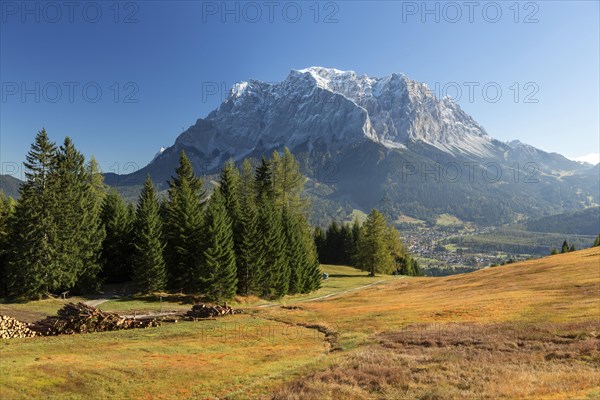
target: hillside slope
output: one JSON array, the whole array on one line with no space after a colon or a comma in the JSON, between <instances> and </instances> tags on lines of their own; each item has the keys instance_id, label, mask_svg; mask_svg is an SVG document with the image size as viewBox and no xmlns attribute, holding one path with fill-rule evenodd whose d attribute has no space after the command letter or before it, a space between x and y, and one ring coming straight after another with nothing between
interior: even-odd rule
<instances>
[{"instance_id":1,"label":"hillside slope","mask_svg":"<svg viewBox=\"0 0 600 400\"><path fill-rule=\"evenodd\" d=\"M309 320L313 324L336 329L338 346L347 351L316 372L283 385L275 393L275 399L391 399L591 399L600 396L597 383L600 375L600 248L589 249L445 278L415 278L389 282L384 285L319 303L307 304L295 312L273 310L271 318L294 323Z\"/></svg>"},{"instance_id":2,"label":"hillside slope","mask_svg":"<svg viewBox=\"0 0 600 400\"><path fill-rule=\"evenodd\" d=\"M600 207L590 207L583 210L538 218L528 221L526 225L528 231L537 232L562 233L567 234L592 235L600 234Z\"/></svg>"}]
</instances>

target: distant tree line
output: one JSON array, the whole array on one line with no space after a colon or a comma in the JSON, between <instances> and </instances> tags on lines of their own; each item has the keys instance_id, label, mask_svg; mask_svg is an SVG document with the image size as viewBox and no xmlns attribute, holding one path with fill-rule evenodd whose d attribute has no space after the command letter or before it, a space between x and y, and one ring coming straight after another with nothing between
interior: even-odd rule
<instances>
[{"instance_id":1,"label":"distant tree line","mask_svg":"<svg viewBox=\"0 0 600 400\"><path fill-rule=\"evenodd\" d=\"M564 240L561 247L560 251L557 250L559 249L553 248L551 250L551 255L566 253L574 251L576 251L576 248L574 244L569 245L568 240Z\"/></svg>"},{"instance_id":2,"label":"distant tree line","mask_svg":"<svg viewBox=\"0 0 600 400\"><path fill-rule=\"evenodd\" d=\"M240 170L230 161L224 166L214 192L209 197L201 179L195 175L190 161L182 151L179 165L169 183L168 198L161 202L149 176L146 180L136 206L128 205L116 191L106 188L95 159L87 162L68 137L58 148L43 129L37 136L26 159L26 180L21 187L19 202L4 197L0 198L0 292L4 295L32 298L68 290L86 293L97 291L102 282L118 283L133 280L141 292L170 290L203 294L212 299L228 299L237 294L275 298L294 293L306 293L320 288L321 274L312 231L306 217L307 205L302 194L305 180L293 155L286 148L282 156L275 151L270 159L263 158L255 168L249 160L244 160Z\"/></svg>"},{"instance_id":3,"label":"distant tree line","mask_svg":"<svg viewBox=\"0 0 600 400\"><path fill-rule=\"evenodd\" d=\"M344 265L350 265L367 271L372 275L379 273L389 274L394 273L412 276L422 276L423 272L415 259L411 257L407 250L401 242L399 232L390 224L386 220L382 213L375 209L368 215L364 224L360 224L356 219L352 225L346 224L339 224L334 220L324 232L319 226L315 230L315 240L320 262L325 264Z\"/></svg>"}]
</instances>

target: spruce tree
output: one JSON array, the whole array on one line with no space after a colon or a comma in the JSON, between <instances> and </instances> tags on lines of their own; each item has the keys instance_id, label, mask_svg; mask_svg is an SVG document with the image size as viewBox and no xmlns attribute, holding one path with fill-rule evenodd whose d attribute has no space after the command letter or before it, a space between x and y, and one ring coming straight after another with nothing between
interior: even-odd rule
<instances>
[{"instance_id":1,"label":"spruce tree","mask_svg":"<svg viewBox=\"0 0 600 400\"><path fill-rule=\"evenodd\" d=\"M265 258L262 249L262 243L258 226L258 215L255 202L254 180L253 169L249 160L244 160L242 167L239 188L239 207L237 231L239 240L236 251L236 259L238 283L238 293L244 295L257 294L261 294L261 286L262 274L265 267Z\"/></svg>"},{"instance_id":2,"label":"spruce tree","mask_svg":"<svg viewBox=\"0 0 600 400\"><path fill-rule=\"evenodd\" d=\"M8 294L12 295L38 298L44 293L58 289L62 286L62 282L56 255L56 239L59 229L53 216L57 201L55 187L52 183L57 164L56 147L50 140L44 128L37 135L24 163L26 180L19 189L19 201L15 207L14 216L10 221L8 243L8 262L6 274Z\"/></svg>"},{"instance_id":3,"label":"spruce tree","mask_svg":"<svg viewBox=\"0 0 600 400\"><path fill-rule=\"evenodd\" d=\"M102 268L101 258L102 254L102 246L106 233L101 218L102 204L109 188L104 184L103 175L100 170L99 166L94 157L92 157L86 166L86 176L84 190L84 199L82 219L80 256L84 263L83 269L80 274L76 285L79 290L85 292L97 292L102 284L99 278Z\"/></svg>"},{"instance_id":4,"label":"spruce tree","mask_svg":"<svg viewBox=\"0 0 600 400\"><path fill-rule=\"evenodd\" d=\"M363 227L357 219L355 219L352 226L352 236L353 240L351 252L351 265L354 266L358 265L359 247L360 238L361 238L364 232Z\"/></svg>"},{"instance_id":5,"label":"spruce tree","mask_svg":"<svg viewBox=\"0 0 600 400\"><path fill-rule=\"evenodd\" d=\"M200 286L204 287L208 297L215 300L230 299L236 294L237 282L236 262L235 258L232 227L231 221L226 210L224 199L219 190L215 190L209 201L209 203L206 213L205 236L205 249L203 253L203 263L201 275L197 276Z\"/></svg>"},{"instance_id":6,"label":"spruce tree","mask_svg":"<svg viewBox=\"0 0 600 400\"><path fill-rule=\"evenodd\" d=\"M132 271L131 261L132 245L131 237L135 215L131 215L129 209L118 192L113 189L108 192L103 202L101 210L101 221L107 236L103 240L101 262L103 267L102 272L102 276L109 283L120 283L125 282L131 279Z\"/></svg>"},{"instance_id":7,"label":"spruce tree","mask_svg":"<svg viewBox=\"0 0 600 400\"><path fill-rule=\"evenodd\" d=\"M266 197L271 202L273 198L273 183L272 178L271 163L267 158L263 156L261 160L261 164L256 168L255 179L255 196L257 202L262 201L263 197Z\"/></svg>"},{"instance_id":8,"label":"spruce tree","mask_svg":"<svg viewBox=\"0 0 600 400\"><path fill-rule=\"evenodd\" d=\"M180 156L179 165L176 170L176 174L169 183L168 200L164 205L163 211L165 239L166 243L165 258L169 275L169 286L177 291L185 289L197 291L202 288L194 285L194 278L202 266L202 253L204 246L202 241L203 221L203 207L205 193L202 182L194 173L192 165L183 150Z\"/></svg>"},{"instance_id":9,"label":"spruce tree","mask_svg":"<svg viewBox=\"0 0 600 400\"><path fill-rule=\"evenodd\" d=\"M566 240L564 241L563 242L563 243L561 247L561 253L565 253L569 252L569 246Z\"/></svg>"},{"instance_id":10,"label":"spruce tree","mask_svg":"<svg viewBox=\"0 0 600 400\"><path fill-rule=\"evenodd\" d=\"M9 245L8 247L9 229L9 222L14 213L15 201L10 197L5 196L3 192L0 192L0 296L6 295L8 290L7 283L7 268Z\"/></svg>"},{"instance_id":11,"label":"spruce tree","mask_svg":"<svg viewBox=\"0 0 600 400\"><path fill-rule=\"evenodd\" d=\"M309 262L306 274L303 291L302 293L309 293L313 291L317 290L321 287L322 279L322 272L318 260L314 259L315 260Z\"/></svg>"},{"instance_id":12,"label":"spruce tree","mask_svg":"<svg viewBox=\"0 0 600 400\"><path fill-rule=\"evenodd\" d=\"M341 265L352 265L353 249L354 240L353 237L352 229L348 224L343 224L340 230L340 245L341 243L340 259L339 261Z\"/></svg>"},{"instance_id":13,"label":"spruce tree","mask_svg":"<svg viewBox=\"0 0 600 400\"><path fill-rule=\"evenodd\" d=\"M283 231L282 220L281 216L277 211L271 199L264 193L258 204L259 235L261 242L261 251L265 256L265 267L262 281L263 285L262 296L269 298L276 298L284 296L288 292L289 286L289 264L286 257L286 250L285 235Z\"/></svg>"},{"instance_id":14,"label":"spruce tree","mask_svg":"<svg viewBox=\"0 0 600 400\"><path fill-rule=\"evenodd\" d=\"M594 243L592 247L596 247L600 246L600 233L596 238Z\"/></svg>"},{"instance_id":15,"label":"spruce tree","mask_svg":"<svg viewBox=\"0 0 600 400\"><path fill-rule=\"evenodd\" d=\"M321 227L317 226L314 230L314 240L318 254L319 261L322 263L326 263L326 234Z\"/></svg>"},{"instance_id":16,"label":"spruce tree","mask_svg":"<svg viewBox=\"0 0 600 400\"><path fill-rule=\"evenodd\" d=\"M69 289L75 287L81 292L91 292L99 289L99 281L97 277L100 267L99 261L104 232L100 223L99 215L102 195L103 197L101 175L97 169L97 164L86 165L84 157L75 147L71 139L67 137L57 153L56 169L51 186L56 194L56 207L51 214L59 230L56 237L55 248L57 258L60 289Z\"/></svg>"},{"instance_id":17,"label":"spruce tree","mask_svg":"<svg viewBox=\"0 0 600 400\"><path fill-rule=\"evenodd\" d=\"M163 255L164 245L162 239L162 223L159 214L159 205L154 186L149 175L145 182L139 198L133 232L133 257L132 261L133 273L133 280L142 292L151 292L164 290L166 286L166 270Z\"/></svg>"},{"instance_id":18,"label":"spruce tree","mask_svg":"<svg viewBox=\"0 0 600 400\"><path fill-rule=\"evenodd\" d=\"M238 218L240 205L239 198L240 175L232 160L229 160L225 165L221 172L219 182L219 190L223 198L224 204L230 218L234 227Z\"/></svg>"},{"instance_id":19,"label":"spruce tree","mask_svg":"<svg viewBox=\"0 0 600 400\"><path fill-rule=\"evenodd\" d=\"M342 246L343 246L341 234L341 230L336 220L334 220L331 224L327 230L326 235L327 240L326 243L326 253L325 262L329 264L340 265L343 257Z\"/></svg>"},{"instance_id":20,"label":"spruce tree","mask_svg":"<svg viewBox=\"0 0 600 400\"><path fill-rule=\"evenodd\" d=\"M289 286L288 293L292 294L304 292L306 276L309 268L308 263L307 252L303 242L301 228L296 220L286 212L283 216L283 224L286 243L286 256L289 269Z\"/></svg>"}]
</instances>

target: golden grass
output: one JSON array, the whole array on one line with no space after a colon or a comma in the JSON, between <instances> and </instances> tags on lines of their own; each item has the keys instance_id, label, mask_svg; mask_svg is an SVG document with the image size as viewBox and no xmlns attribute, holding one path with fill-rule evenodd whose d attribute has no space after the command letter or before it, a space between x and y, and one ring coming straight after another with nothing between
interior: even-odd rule
<instances>
[{"instance_id":1,"label":"golden grass","mask_svg":"<svg viewBox=\"0 0 600 400\"><path fill-rule=\"evenodd\" d=\"M290 322L303 321L336 327L338 344L347 356L340 363L285 385L276 392L275 398L287 399L368 398L416 399L507 398L551 399L592 398L599 394L600 370L600 340L600 248L586 250L477 271L473 273L441 278L418 278L395 281L327 301L308 303L295 310L265 310L269 317ZM433 326L416 342L399 340L414 326ZM453 344L446 339L438 340L440 330L453 332L454 337L474 337L472 342ZM489 335L499 330L500 335Z\"/></svg>"},{"instance_id":2,"label":"golden grass","mask_svg":"<svg viewBox=\"0 0 600 400\"><path fill-rule=\"evenodd\" d=\"M172 324L153 329L46 338L0 340L0 399L38 398L63 399L109 398L126 399L279 398L283 399L372 398L409 399L486 399L507 398L551 399L594 398L599 396L600 362L598 336L600 332L600 247L443 278L366 277L364 273L348 267L325 266L331 277L320 291L306 296L291 296L268 306L256 299L237 299L252 315L238 315L219 320ZM12 311L48 313L59 306L58 302L15 305ZM118 307L154 306L152 300L142 304L119 302ZM316 298L342 292L323 299Z\"/></svg>"},{"instance_id":3,"label":"golden grass","mask_svg":"<svg viewBox=\"0 0 600 400\"><path fill-rule=\"evenodd\" d=\"M341 362L280 387L273 397L278 400L307 399L451 399L538 399L550 396L573 399L586 393L592 393L600 381L600 322L523 325L504 323L491 326L479 324L466 326L462 324L414 325L407 329L377 335L373 344L359 348Z\"/></svg>"}]
</instances>

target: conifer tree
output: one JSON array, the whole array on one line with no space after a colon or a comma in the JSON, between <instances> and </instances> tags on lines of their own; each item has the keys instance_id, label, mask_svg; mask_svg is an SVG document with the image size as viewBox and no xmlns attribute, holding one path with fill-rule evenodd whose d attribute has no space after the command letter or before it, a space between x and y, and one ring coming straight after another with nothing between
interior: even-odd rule
<instances>
[{"instance_id":1,"label":"conifer tree","mask_svg":"<svg viewBox=\"0 0 600 400\"><path fill-rule=\"evenodd\" d=\"M357 259L359 252L359 241L363 234L363 228L357 218L353 221L352 230L352 236L353 240L351 252L352 256L351 257L351 265L358 265L358 261Z\"/></svg>"},{"instance_id":2,"label":"conifer tree","mask_svg":"<svg viewBox=\"0 0 600 400\"><path fill-rule=\"evenodd\" d=\"M308 261L307 252L303 242L301 229L297 221L287 213L283 214L283 224L286 243L286 248L287 252L286 257L290 272L289 275L289 285L288 294L303 293L305 286L305 281L308 270Z\"/></svg>"},{"instance_id":3,"label":"conifer tree","mask_svg":"<svg viewBox=\"0 0 600 400\"><path fill-rule=\"evenodd\" d=\"M600 233L596 238L594 243L592 247L595 247L600 246Z\"/></svg>"},{"instance_id":4,"label":"conifer tree","mask_svg":"<svg viewBox=\"0 0 600 400\"><path fill-rule=\"evenodd\" d=\"M289 264L286 257L286 251L285 236L283 230L281 217L270 198L264 193L258 202L259 237L261 241L261 250L265 257L265 267L263 273L263 287L262 296L269 298L276 298L284 296L288 292L289 286Z\"/></svg>"},{"instance_id":5,"label":"conifer tree","mask_svg":"<svg viewBox=\"0 0 600 400\"><path fill-rule=\"evenodd\" d=\"M95 292L99 290L101 283L99 276L102 269L101 259L102 251L102 244L106 234L101 218L102 204L109 188L104 184L103 175L100 170L99 166L94 157L92 157L86 166L83 205L81 237L80 256L84 264L76 285L79 291L88 292Z\"/></svg>"},{"instance_id":6,"label":"conifer tree","mask_svg":"<svg viewBox=\"0 0 600 400\"><path fill-rule=\"evenodd\" d=\"M565 253L569 252L569 246L566 240L564 241L563 242L563 243L561 247L561 253Z\"/></svg>"},{"instance_id":7,"label":"conifer tree","mask_svg":"<svg viewBox=\"0 0 600 400\"><path fill-rule=\"evenodd\" d=\"M106 235L102 247L102 255L101 259L103 268L102 275L108 283L121 283L131 279L132 270L131 261L132 246L131 237L135 215L131 215L129 209L117 191L113 189L108 192L104 199L101 210L101 219Z\"/></svg>"},{"instance_id":8,"label":"conifer tree","mask_svg":"<svg viewBox=\"0 0 600 400\"><path fill-rule=\"evenodd\" d=\"M265 259L262 251L262 243L258 227L258 217L255 200L253 169L248 159L243 161L239 189L239 203L238 224L237 229L239 242L236 251L236 259L238 283L238 293L245 295L261 293L261 281L262 275L265 265Z\"/></svg>"},{"instance_id":9,"label":"conifer tree","mask_svg":"<svg viewBox=\"0 0 600 400\"><path fill-rule=\"evenodd\" d=\"M328 228L326 234L327 241L326 242L326 253L325 262L331 264L340 265L343 257L342 250L343 242L342 244L341 230L337 222L334 220Z\"/></svg>"},{"instance_id":10,"label":"conifer tree","mask_svg":"<svg viewBox=\"0 0 600 400\"><path fill-rule=\"evenodd\" d=\"M575 245L573 244L572 244L569 249L569 253L570 252L576 251Z\"/></svg>"},{"instance_id":11,"label":"conifer tree","mask_svg":"<svg viewBox=\"0 0 600 400\"><path fill-rule=\"evenodd\" d=\"M255 194L257 202L262 201L263 197L265 197L271 201L273 197L273 187L271 165L270 161L265 157L263 156L261 160L261 164L257 167L255 175Z\"/></svg>"},{"instance_id":12,"label":"conifer tree","mask_svg":"<svg viewBox=\"0 0 600 400\"><path fill-rule=\"evenodd\" d=\"M229 160L225 165L220 175L219 184L219 190L223 198L224 204L230 218L234 227L238 218L240 205L239 198L240 175L232 160Z\"/></svg>"},{"instance_id":13,"label":"conifer tree","mask_svg":"<svg viewBox=\"0 0 600 400\"><path fill-rule=\"evenodd\" d=\"M202 182L194 173L192 164L182 150L176 174L169 183L168 200L164 205L163 210L165 225L164 229L166 246L165 259L167 266L170 287L176 290L186 289L199 291L199 287L194 285L194 278L202 267L202 253L204 246L202 241L203 221L203 204L205 193Z\"/></svg>"},{"instance_id":14,"label":"conifer tree","mask_svg":"<svg viewBox=\"0 0 600 400\"><path fill-rule=\"evenodd\" d=\"M166 286L166 270L163 255L164 245L162 239L162 223L159 214L159 205L154 186L149 175L145 182L139 198L133 232L133 257L132 261L133 273L133 280L141 291L146 292L151 292L163 290Z\"/></svg>"},{"instance_id":15,"label":"conifer tree","mask_svg":"<svg viewBox=\"0 0 600 400\"><path fill-rule=\"evenodd\" d=\"M389 230L384 216L378 211L374 209L369 215L365 223L364 233L359 244L359 268L369 271L371 277L378 273L389 273L393 272L394 266L394 260L389 250L388 235Z\"/></svg>"},{"instance_id":16,"label":"conifer tree","mask_svg":"<svg viewBox=\"0 0 600 400\"><path fill-rule=\"evenodd\" d=\"M205 291L209 298L216 300L227 299L231 298L236 294L237 282L236 262L235 258L232 227L231 221L225 208L225 204L224 199L219 190L215 190L210 199L206 214L205 237L205 249L203 253L204 262L202 269L202 273L198 278L201 286L205 287Z\"/></svg>"},{"instance_id":17,"label":"conifer tree","mask_svg":"<svg viewBox=\"0 0 600 400\"><path fill-rule=\"evenodd\" d=\"M57 161L55 144L51 142L45 130L43 128L37 135L24 163L26 180L19 189L19 199L9 226L9 237L8 262L6 274L8 294L33 298L38 297L47 292L60 288L62 284L57 261L55 244L58 231L52 212L56 209L56 194L52 183Z\"/></svg>"},{"instance_id":18,"label":"conifer tree","mask_svg":"<svg viewBox=\"0 0 600 400\"><path fill-rule=\"evenodd\" d=\"M8 252L9 222L14 213L15 201L10 197L5 196L3 192L0 192L0 296L3 296L7 294L7 260Z\"/></svg>"},{"instance_id":19,"label":"conifer tree","mask_svg":"<svg viewBox=\"0 0 600 400\"><path fill-rule=\"evenodd\" d=\"M340 256L339 263L342 265L351 265L353 256L353 245L354 241L353 237L352 228L347 224L343 224L340 230Z\"/></svg>"},{"instance_id":20,"label":"conifer tree","mask_svg":"<svg viewBox=\"0 0 600 400\"><path fill-rule=\"evenodd\" d=\"M273 190L275 205L280 210L282 214L287 213L293 217L302 214L307 206L306 201L301 195L304 188L305 178L300 171L300 165L286 146L281 157L278 152L274 152L272 158L272 174Z\"/></svg>"},{"instance_id":21,"label":"conifer tree","mask_svg":"<svg viewBox=\"0 0 600 400\"><path fill-rule=\"evenodd\" d=\"M314 230L314 240L315 244L318 254L319 261L322 263L326 263L326 259L327 257L325 253L326 251L326 234L321 227L317 226Z\"/></svg>"},{"instance_id":22,"label":"conifer tree","mask_svg":"<svg viewBox=\"0 0 600 400\"><path fill-rule=\"evenodd\" d=\"M57 152L55 173L51 185L56 197L55 206L51 213L55 225L59 228L54 243L58 267L55 271L59 278L59 288L64 290L76 287L80 291L96 291L99 287L97 276L100 269L99 260L104 232L101 226L99 216L101 197L101 187L92 186L103 178L96 168L97 164L90 166L85 164L85 158L76 148L68 136Z\"/></svg>"}]
</instances>

